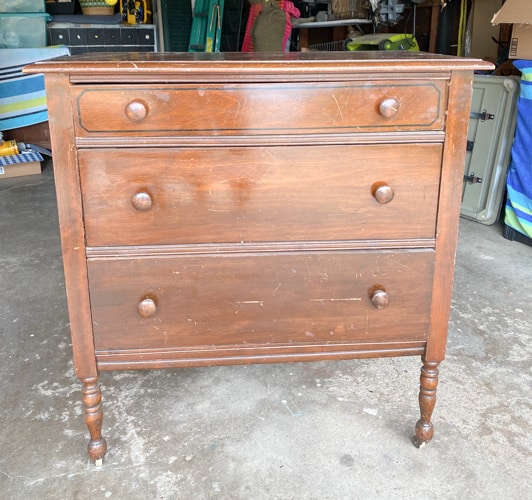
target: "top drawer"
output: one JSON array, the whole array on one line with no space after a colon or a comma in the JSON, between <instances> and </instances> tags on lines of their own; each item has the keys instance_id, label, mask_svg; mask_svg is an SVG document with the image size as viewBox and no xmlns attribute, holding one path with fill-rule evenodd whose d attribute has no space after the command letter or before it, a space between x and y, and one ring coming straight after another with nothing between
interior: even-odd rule
<instances>
[{"instance_id":1,"label":"top drawer","mask_svg":"<svg viewBox=\"0 0 532 500\"><path fill-rule=\"evenodd\" d=\"M76 133L78 137L122 135L127 136L224 136L296 134L329 134L363 132L430 130L442 130L444 126L444 112L446 104L446 80L385 81L307 84L303 83L257 84L159 85L108 85L74 88L74 103L77 110Z\"/></svg>"}]
</instances>

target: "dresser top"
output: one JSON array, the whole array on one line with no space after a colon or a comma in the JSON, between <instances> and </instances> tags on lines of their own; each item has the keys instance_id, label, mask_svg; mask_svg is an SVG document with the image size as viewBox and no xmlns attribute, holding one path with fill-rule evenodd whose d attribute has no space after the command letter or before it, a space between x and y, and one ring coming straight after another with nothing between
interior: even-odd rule
<instances>
[{"instance_id":1,"label":"dresser top","mask_svg":"<svg viewBox=\"0 0 532 500\"><path fill-rule=\"evenodd\" d=\"M493 69L492 64L484 60L409 51L385 51L351 52L338 52L242 53L231 52L225 53L92 53L41 61L26 67L24 71L31 73L68 73L88 77L104 74L108 76L113 74L130 75L133 80L158 78L161 74L187 74L188 78L202 75L208 79L214 75L240 78L245 75L252 78L295 73L309 77L317 75L366 74L377 72L423 72L438 73L456 70L484 71Z\"/></svg>"}]
</instances>

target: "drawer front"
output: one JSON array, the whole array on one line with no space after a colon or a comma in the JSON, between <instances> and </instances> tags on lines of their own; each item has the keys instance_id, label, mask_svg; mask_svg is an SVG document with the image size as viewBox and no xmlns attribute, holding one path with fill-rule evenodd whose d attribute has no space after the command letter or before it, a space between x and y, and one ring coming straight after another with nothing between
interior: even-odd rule
<instances>
[{"instance_id":1,"label":"drawer front","mask_svg":"<svg viewBox=\"0 0 532 500\"><path fill-rule=\"evenodd\" d=\"M88 266L93 324L96 350L161 348L253 344L314 344L352 342L424 340L427 336L434 257L434 252L426 249L390 252L341 252L277 254L155 257L132 259L89 260ZM389 304L379 309L371 300L387 299Z\"/></svg>"},{"instance_id":2,"label":"drawer front","mask_svg":"<svg viewBox=\"0 0 532 500\"><path fill-rule=\"evenodd\" d=\"M441 145L437 144L399 145L219 148L124 150L80 150L79 157L87 240L88 246L289 241L424 238L434 238L441 158Z\"/></svg>"},{"instance_id":3,"label":"drawer front","mask_svg":"<svg viewBox=\"0 0 532 500\"><path fill-rule=\"evenodd\" d=\"M76 133L78 137L114 135L175 136L206 135L213 136L300 134L326 134L385 131L442 130L444 126L447 80L428 81L391 83L387 81L309 84L280 84L269 85L249 84L157 86L97 86L74 88L74 97L77 107Z\"/></svg>"}]
</instances>

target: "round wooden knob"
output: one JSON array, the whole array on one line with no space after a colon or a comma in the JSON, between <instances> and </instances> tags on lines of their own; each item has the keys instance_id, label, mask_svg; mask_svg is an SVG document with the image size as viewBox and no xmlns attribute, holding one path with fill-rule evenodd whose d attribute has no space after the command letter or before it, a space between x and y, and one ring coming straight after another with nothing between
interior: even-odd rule
<instances>
[{"instance_id":1,"label":"round wooden knob","mask_svg":"<svg viewBox=\"0 0 532 500\"><path fill-rule=\"evenodd\" d=\"M127 104L125 109L125 113L128 119L134 122L140 122L148 115L149 109L147 104L140 100L133 100Z\"/></svg>"},{"instance_id":2,"label":"round wooden knob","mask_svg":"<svg viewBox=\"0 0 532 500\"><path fill-rule=\"evenodd\" d=\"M371 300L373 304L377 309L381 309L387 306L389 302L389 297L387 293L383 290L381 289L376 289L371 295Z\"/></svg>"},{"instance_id":3,"label":"round wooden knob","mask_svg":"<svg viewBox=\"0 0 532 500\"><path fill-rule=\"evenodd\" d=\"M399 102L394 98L387 98L382 101L379 105L379 111L380 115L386 118L390 118L394 116L398 113L399 109Z\"/></svg>"},{"instance_id":4,"label":"round wooden knob","mask_svg":"<svg viewBox=\"0 0 532 500\"><path fill-rule=\"evenodd\" d=\"M157 310L157 306L155 302L152 298L147 297L138 303L137 307L137 311L140 316L144 318L148 318L153 316Z\"/></svg>"},{"instance_id":5,"label":"round wooden knob","mask_svg":"<svg viewBox=\"0 0 532 500\"><path fill-rule=\"evenodd\" d=\"M392 201L394 197L394 191L389 185L385 184L379 184L373 187L372 193L375 199L381 204L386 204Z\"/></svg>"},{"instance_id":6,"label":"round wooden knob","mask_svg":"<svg viewBox=\"0 0 532 500\"><path fill-rule=\"evenodd\" d=\"M131 201L132 205L136 210L141 211L145 211L151 208L153 201L150 195L146 192L138 192L132 197Z\"/></svg>"}]
</instances>

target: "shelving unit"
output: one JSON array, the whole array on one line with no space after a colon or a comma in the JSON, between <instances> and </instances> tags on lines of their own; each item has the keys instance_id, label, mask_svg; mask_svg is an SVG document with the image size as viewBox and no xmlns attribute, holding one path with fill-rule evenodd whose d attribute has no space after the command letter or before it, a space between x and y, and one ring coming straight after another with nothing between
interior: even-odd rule
<instances>
[{"instance_id":1,"label":"shelving unit","mask_svg":"<svg viewBox=\"0 0 532 500\"><path fill-rule=\"evenodd\" d=\"M156 27L152 24L127 25L109 24L82 24L54 22L48 26L49 40L52 45L66 45L70 50L72 55L90 52L152 52L157 51L157 44Z\"/></svg>"}]
</instances>

